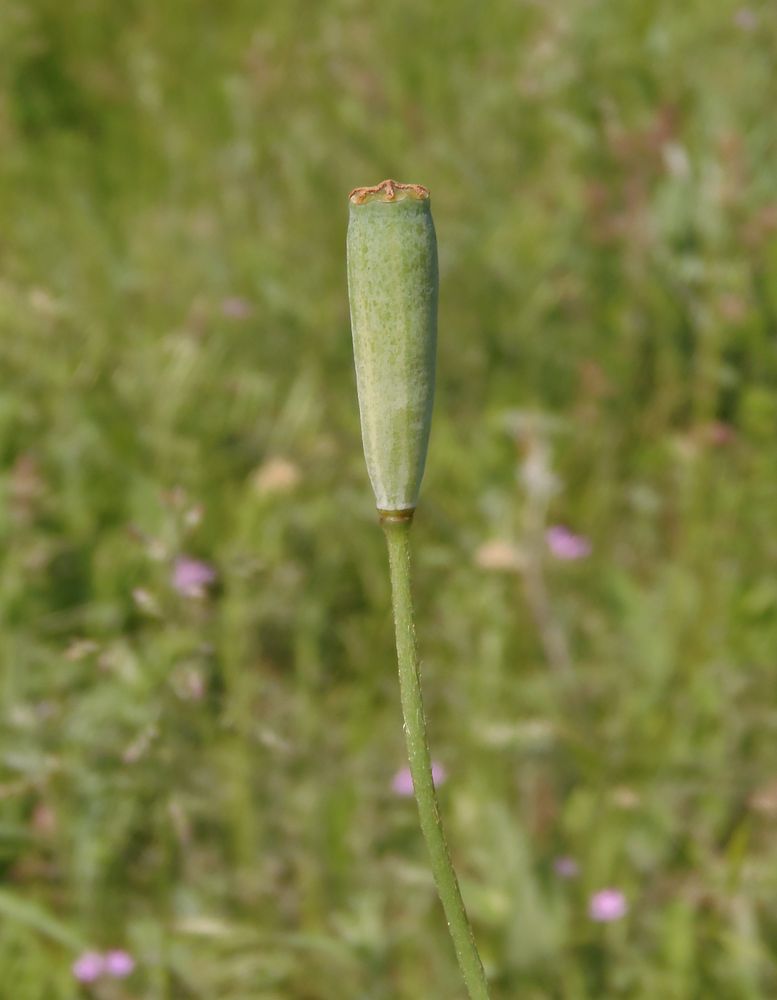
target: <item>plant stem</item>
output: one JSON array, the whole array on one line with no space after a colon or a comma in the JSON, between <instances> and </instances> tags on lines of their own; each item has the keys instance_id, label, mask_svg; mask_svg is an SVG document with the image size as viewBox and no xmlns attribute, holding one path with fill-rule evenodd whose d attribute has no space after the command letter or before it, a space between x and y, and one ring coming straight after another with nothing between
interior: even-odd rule
<instances>
[{"instance_id":1,"label":"plant stem","mask_svg":"<svg viewBox=\"0 0 777 1000\"><path fill-rule=\"evenodd\" d=\"M485 975L465 909L455 871L452 864L445 838L432 774L421 688L410 580L411 573L409 536L411 521L386 518L383 522L388 548L401 699L409 763L422 832L429 852L432 870L460 967L471 1000L488 1000L489 996Z\"/></svg>"}]
</instances>

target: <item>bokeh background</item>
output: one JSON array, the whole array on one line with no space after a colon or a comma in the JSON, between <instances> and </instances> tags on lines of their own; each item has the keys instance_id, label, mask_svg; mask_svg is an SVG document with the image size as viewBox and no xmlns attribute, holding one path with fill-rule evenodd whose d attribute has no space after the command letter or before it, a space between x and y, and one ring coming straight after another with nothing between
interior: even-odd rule
<instances>
[{"instance_id":1,"label":"bokeh background","mask_svg":"<svg viewBox=\"0 0 777 1000\"><path fill-rule=\"evenodd\" d=\"M777 996L777 127L777 9L768 2L423 1L4 0L0 8L0 616L0 996L9 1000L451 1000L463 994L406 787L384 550L361 454L344 273L348 189L391 177L431 187L441 258L439 391L424 493L414 532L424 685L447 831L496 998L760 999Z\"/></svg>"}]
</instances>

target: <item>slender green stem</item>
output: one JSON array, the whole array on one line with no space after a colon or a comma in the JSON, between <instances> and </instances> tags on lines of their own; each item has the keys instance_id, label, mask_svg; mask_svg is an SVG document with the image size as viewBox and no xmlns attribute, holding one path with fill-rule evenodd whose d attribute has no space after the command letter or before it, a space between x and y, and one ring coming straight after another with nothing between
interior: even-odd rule
<instances>
[{"instance_id":1,"label":"slender green stem","mask_svg":"<svg viewBox=\"0 0 777 1000\"><path fill-rule=\"evenodd\" d=\"M401 700L409 762L422 831L430 856L432 871L454 945L462 974L471 1000L489 1000L487 983L445 839L432 773L421 690L410 580L410 553L409 534L411 521L386 519L383 524L388 546Z\"/></svg>"}]
</instances>

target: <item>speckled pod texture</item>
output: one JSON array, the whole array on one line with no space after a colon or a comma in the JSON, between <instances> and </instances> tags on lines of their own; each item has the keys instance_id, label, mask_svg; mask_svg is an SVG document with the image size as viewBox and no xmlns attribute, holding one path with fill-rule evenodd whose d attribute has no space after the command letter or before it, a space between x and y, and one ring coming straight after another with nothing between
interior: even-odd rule
<instances>
[{"instance_id":1,"label":"speckled pod texture","mask_svg":"<svg viewBox=\"0 0 777 1000\"><path fill-rule=\"evenodd\" d=\"M426 458L434 394L438 285L437 248L429 198L409 195L392 200L370 199L356 205L351 199L347 244L349 297L363 444L368 471L379 511L406 511L416 508Z\"/></svg>"}]
</instances>

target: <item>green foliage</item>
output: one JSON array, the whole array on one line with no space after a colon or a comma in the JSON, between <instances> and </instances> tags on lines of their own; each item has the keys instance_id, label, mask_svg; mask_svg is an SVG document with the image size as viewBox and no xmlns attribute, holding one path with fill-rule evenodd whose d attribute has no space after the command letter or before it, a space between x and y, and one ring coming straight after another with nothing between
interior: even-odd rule
<instances>
[{"instance_id":1,"label":"green foliage","mask_svg":"<svg viewBox=\"0 0 777 1000\"><path fill-rule=\"evenodd\" d=\"M391 776L404 762L383 546L361 452L346 297L344 248L348 189L391 177L430 186L440 249L439 394L416 529L418 619L433 750L450 775L441 792L449 838L496 998L756 999L777 996L775 581L777 350L776 11L767 3L473 3L361 2L6 0L0 6L0 650L0 998L67 1000L90 994L69 971L81 948L127 948L138 962L132 979L100 982L91 994L123 1000L411 1000L460 996L456 970L409 801L391 794ZM592 539L590 558L554 561L542 537L547 524L564 523ZM609 885L627 894L629 915L607 926L588 919L589 895ZM218 579L195 596L173 574L182 555L213 565ZM576 858L579 877L561 880L552 867L561 854Z\"/></svg>"}]
</instances>

